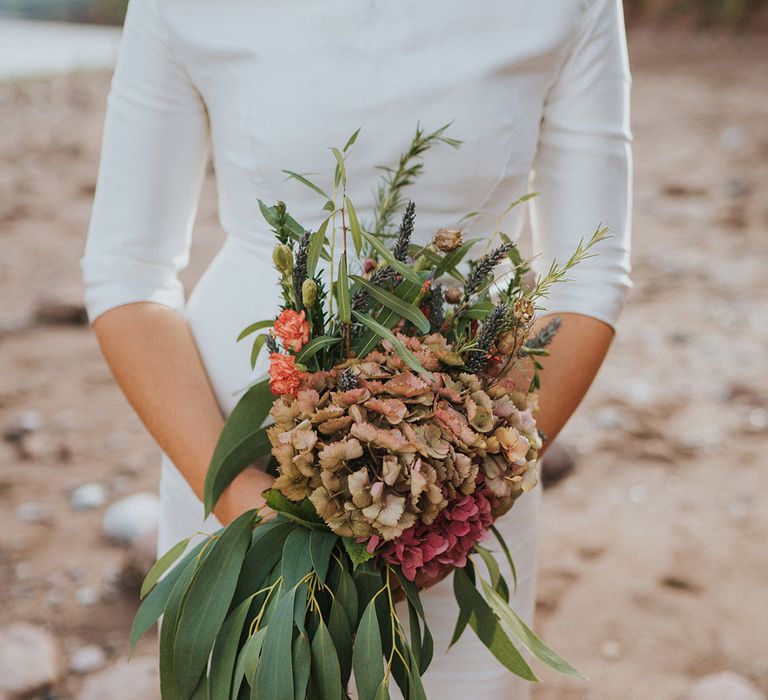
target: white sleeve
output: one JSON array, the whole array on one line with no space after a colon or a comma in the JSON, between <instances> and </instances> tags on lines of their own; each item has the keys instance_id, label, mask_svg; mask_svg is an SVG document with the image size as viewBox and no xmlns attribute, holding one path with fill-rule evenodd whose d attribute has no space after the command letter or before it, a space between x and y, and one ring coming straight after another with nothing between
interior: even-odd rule
<instances>
[{"instance_id":1,"label":"white sleeve","mask_svg":"<svg viewBox=\"0 0 768 700\"><path fill-rule=\"evenodd\" d=\"M621 0L590 0L580 28L575 36L556 79L547 95L531 186L541 194L530 202L535 273L545 273L554 258L562 264L571 256L581 238L588 240L599 224L609 227L611 237L595 245L597 256L583 261L568 273L569 281L553 285L550 297L542 302L548 312L575 312L599 319L615 327L631 284L630 275L631 190L632 186L629 110L630 77Z\"/></svg>"},{"instance_id":2,"label":"white sleeve","mask_svg":"<svg viewBox=\"0 0 768 700\"><path fill-rule=\"evenodd\" d=\"M169 46L169 40L156 0L130 0L118 57L109 92L97 183L84 254L80 262L84 283L85 303L90 321L111 308L132 302L152 301L183 311L184 291L176 273L188 263L192 228L207 161L209 135L207 115L203 101Z\"/></svg>"}]
</instances>

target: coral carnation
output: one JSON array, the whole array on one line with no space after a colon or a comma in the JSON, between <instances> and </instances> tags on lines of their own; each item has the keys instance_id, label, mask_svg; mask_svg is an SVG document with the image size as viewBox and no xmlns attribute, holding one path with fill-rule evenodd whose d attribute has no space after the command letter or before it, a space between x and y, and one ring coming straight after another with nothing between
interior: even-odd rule
<instances>
[{"instance_id":1,"label":"coral carnation","mask_svg":"<svg viewBox=\"0 0 768 700\"><path fill-rule=\"evenodd\" d=\"M270 380L269 384L272 393L279 396L290 395L295 397L300 387L302 380L307 374L302 372L296 367L294 356L277 353L271 353L269 370Z\"/></svg>"},{"instance_id":2,"label":"coral carnation","mask_svg":"<svg viewBox=\"0 0 768 700\"><path fill-rule=\"evenodd\" d=\"M291 309L284 309L275 322L274 327L274 331L281 339L285 348L297 353L308 342L310 334L310 329L303 310L299 313Z\"/></svg>"}]
</instances>

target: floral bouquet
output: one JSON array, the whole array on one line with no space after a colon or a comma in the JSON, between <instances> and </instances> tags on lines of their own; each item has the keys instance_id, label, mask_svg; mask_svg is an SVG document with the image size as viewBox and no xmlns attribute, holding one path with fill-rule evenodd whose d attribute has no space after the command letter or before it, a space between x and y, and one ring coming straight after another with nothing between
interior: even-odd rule
<instances>
[{"instance_id":1,"label":"floral bouquet","mask_svg":"<svg viewBox=\"0 0 768 700\"><path fill-rule=\"evenodd\" d=\"M246 698L336 700L346 698L352 672L359 700L387 699L392 678L408 699L426 698L421 679L433 656L433 641L416 582L452 573L459 614L452 643L470 626L503 666L527 680L537 679L517 645L560 672L579 675L564 659L542 643L509 605L509 585L486 541L490 532L515 573L509 550L493 522L537 483L537 458L544 438L535 421L539 362L560 323L557 318L532 337L537 301L606 234L602 228L562 266L555 264L531 286L522 282L529 266L500 228L490 234L485 254L459 267L480 239L463 240L460 228L440 229L426 246L412 243L416 208L403 200L402 191L421 171L420 153L435 143L459 146L442 129L425 135L420 129L396 168L386 170L375 200L375 222L363 227L346 192L346 161L357 131L343 149L331 149L336 161L332 197L299 173L285 171L323 197L326 216L316 231L307 231L288 214L284 203L260 206L278 241L273 254L283 306L278 317L249 325L237 340L254 337L251 366L265 347L269 350L269 376L249 387L229 416L212 459L205 488L206 514L238 473L268 454L276 480L264 497L276 516L264 520L256 508L188 550L189 539L179 543L163 556L147 575L132 632L132 645L162 615L159 656L163 699L209 698L219 700ZM396 606L403 599L409 615L407 632ZM399 227L389 223L403 210Z\"/></svg>"}]
</instances>

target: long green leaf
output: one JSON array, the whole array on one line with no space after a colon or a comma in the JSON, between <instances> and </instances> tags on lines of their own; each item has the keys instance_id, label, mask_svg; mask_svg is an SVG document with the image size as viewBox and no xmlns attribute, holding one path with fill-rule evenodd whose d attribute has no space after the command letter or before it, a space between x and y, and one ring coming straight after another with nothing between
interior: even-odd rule
<instances>
[{"instance_id":1,"label":"long green leaf","mask_svg":"<svg viewBox=\"0 0 768 700\"><path fill-rule=\"evenodd\" d=\"M405 346L390 330L373 319L369 316L356 311L352 311L355 318L361 323L373 331L382 338L389 341L400 358L412 369L418 373L423 375L428 381L432 381L433 377L431 373L423 367L414 354L409 351Z\"/></svg>"},{"instance_id":2,"label":"long green leaf","mask_svg":"<svg viewBox=\"0 0 768 700\"><path fill-rule=\"evenodd\" d=\"M353 664L356 686L359 700L375 700L380 685L384 677L383 651L376 610L376 602L374 597L368 604L363 614L355 636L353 651Z\"/></svg>"},{"instance_id":3,"label":"long green leaf","mask_svg":"<svg viewBox=\"0 0 768 700\"><path fill-rule=\"evenodd\" d=\"M289 500L279 491L275 489L270 489L263 492L266 503L274 510L278 511L283 516L301 524L311 529L320 527L326 529L327 527L322 519L317 513L312 503L307 499L297 503Z\"/></svg>"},{"instance_id":4,"label":"long green leaf","mask_svg":"<svg viewBox=\"0 0 768 700\"><path fill-rule=\"evenodd\" d=\"M138 640L144 635L163 613L174 586L183 573L190 567L193 571L199 563L197 557L207 541L207 539L199 543L173 568L159 582L143 600L134 618L130 636L130 650L133 651Z\"/></svg>"},{"instance_id":5,"label":"long green leaf","mask_svg":"<svg viewBox=\"0 0 768 700\"><path fill-rule=\"evenodd\" d=\"M328 336L317 336L304 345L296 357L296 361L300 363L304 363L322 350L330 346L340 343L342 339L338 337Z\"/></svg>"},{"instance_id":6,"label":"long green leaf","mask_svg":"<svg viewBox=\"0 0 768 700\"><path fill-rule=\"evenodd\" d=\"M401 570L395 569L400 585L406 596L408 604L421 619L424 627L418 658L420 671L422 675L427 669L433 657L434 649L434 642L420 598L419 590L414 583L406 579L402 574Z\"/></svg>"},{"instance_id":7,"label":"long green leaf","mask_svg":"<svg viewBox=\"0 0 768 700\"><path fill-rule=\"evenodd\" d=\"M237 342L254 333L255 332L264 328L271 328L274 324L274 319L268 319L270 320L265 320L251 324L241 331L237 338Z\"/></svg>"},{"instance_id":8,"label":"long green leaf","mask_svg":"<svg viewBox=\"0 0 768 700\"><path fill-rule=\"evenodd\" d=\"M502 574L498 563L492 552L479 544L475 544L475 549L483 560L488 570L493 589L507 602L509 602L509 590L505 580Z\"/></svg>"},{"instance_id":9,"label":"long green leaf","mask_svg":"<svg viewBox=\"0 0 768 700\"><path fill-rule=\"evenodd\" d=\"M236 586L242 563L249 544L254 521L257 516L255 511L248 511L220 531L218 538L210 546L210 551L198 569L185 598L179 617L174 643L175 669L176 684L182 693L192 693L197 680L204 669L215 639L226 617Z\"/></svg>"},{"instance_id":10,"label":"long green leaf","mask_svg":"<svg viewBox=\"0 0 768 700\"><path fill-rule=\"evenodd\" d=\"M248 613L254 597L250 596L242 602L227 616L215 641L211 658L209 692L211 698L229 698L232 691L232 681L236 663L240 640Z\"/></svg>"},{"instance_id":11,"label":"long green leaf","mask_svg":"<svg viewBox=\"0 0 768 700\"><path fill-rule=\"evenodd\" d=\"M311 651L309 641L306 632L302 632L293 640L293 664L294 700L305 700L309 680L311 671Z\"/></svg>"},{"instance_id":12,"label":"long green leaf","mask_svg":"<svg viewBox=\"0 0 768 700\"><path fill-rule=\"evenodd\" d=\"M247 639L241 650L240 657L238 664L241 668L236 670L235 682L233 686L233 700L237 700L239 693L235 694L234 690L238 690L243 677L248 681L249 685L253 685L254 679L257 672L264 640L268 629L265 626L257 631ZM241 678L239 671L243 671Z\"/></svg>"},{"instance_id":13,"label":"long green leaf","mask_svg":"<svg viewBox=\"0 0 768 700\"><path fill-rule=\"evenodd\" d=\"M563 674L581 679L585 678L561 656L541 641L539 637L530 629L520 617L498 593L481 577L480 581L486 598L492 609L502 622L529 650L535 657L555 670Z\"/></svg>"},{"instance_id":14,"label":"long green leaf","mask_svg":"<svg viewBox=\"0 0 768 700\"><path fill-rule=\"evenodd\" d=\"M304 228L286 212L284 224L291 238L296 241L300 239L304 232ZM277 230L279 225L276 208L267 205L259 198L258 203L261 212L266 221Z\"/></svg>"},{"instance_id":15,"label":"long green leaf","mask_svg":"<svg viewBox=\"0 0 768 700\"><path fill-rule=\"evenodd\" d=\"M349 138L342 150L345 154L349 149L356 141L360 131L362 127L358 127Z\"/></svg>"},{"instance_id":16,"label":"long green leaf","mask_svg":"<svg viewBox=\"0 0 768 700\"><path fill-rule=\"evenodd\" d=\"M378 254L404 278L421 286L421 281L418 275L414 269L398 260L394 256L381 242L377 237L363 230L361 233L362 237L375 249Z\"/></svg>"},{"instance_id":17,"label":"long green leaf","mask_svg":"<svg viewBox=\"0 0 768 700\"><path fill-rule=\"evenodd\" d=\"M324 622L321 618L311 644L311 677L313 685L317 690L320 698L324 700L340 700L345 696L341 681L341 676L339 664L332 638Z\"/></svg>"},{"instance_id":18,"label":"long green leaf","mask_svg":"<svg viewBox=\"0 0 768 700\"><path fill-rule=\"evenodd\" d=\"M491 525L491 530L498 542L505 556L510 567L513 579L513 592L516 592L518 583L516 568L508 546L503 536L495 525Z\"/></svg>"},{"instance_id":19,"label":"long green leaf","mask_svg":"<svg viewBox=\"0 0 768 700\"><path fill-rule=\"evenodd\" d=\"M405 301L378 285L373 284L364 278L357 275L351 275L351 279L355 280L359 284L369 292L372 297L385 306L396 313L401 317L412 322L421 333L427 334L430 330L430 322L418 307Z\"/></svg>"},{"instance_id":20,"label":"long green leaf","mask_svg":"<svg viewBox=\"0 0 768 700\"><path fill-rule=\"evenodd\" d=\"M282 172L286 173L290 177L300 182L327 200L331 200L332 198L314 183L304 176L294 171L283 169Z\"/></svg>"},{"instance_id":21,"label":"long green leaf","mask_svg":"<svg viewBox=\"0 0 768 700\"><path fill-rule=\"evenodd\" d=\"M298 526L293 522L278 516L257 526L254 532L251 545L244 559L238 584L233 600L235 605L249 597L264 586L272 571L281 556L284 543L288 535Z\"/></svg>"},{"instance_id":22,"label":"long green leaf","mask_svg":"<svg viewBox=\"0 0 768 700\"><path fill-rule=\"evenodd\" d=\"M501 625L499 620L482 596L472 583L463 569L454 569L454 586L459 607L466 612L469 624L482 642L505 667L517 675L529 681L534 681L538 680L529 665L511 641Z\"/></svg>"},{"instance_id":23,"label":"long green leaf","mask_svg":"<svg viewBox=\"0 0 768 700\"><path fill-rule=\"evenodd\" d=\"M362 248L362 241L361 228L356 211L349 197L345 197L346 210L349 220L349 227L353 242L356 254L359 256Z\"/></svg>"},{"instance_id":24,"label":"long green leaf","mask_svg":"<svg viewBox=\"0 0 768 700\"><path fill-rule=\"evenodd\" d=\"M307 278L313 278L326 241L326 231L332 216L328 216L321 224L317 231L312 234L310 238L310 243L307 254Z\"/></svg>"},{"instance_id":25,"label":"long green leaf","mask_svg":"<svg viewBox=\"0 0 768 700\"><path fill-rule=\"evenodd\" d=\"M269 453L271 447L261 426L267 416L275 398L270 391L268 380L264 380L251 387L239 401L226 421L209 466L204 488L205 514L209 515L221 494L236 476L246 467L262 456Z\"/></svg>"},{"instance_id":26,"label":"long green leaf","mask_svg":"<svg viewBox=\"0 0 768 700\"><path fill-rule=\"evenodd\" d=\"M311 531L305 528L297 527L287 538L283 548L281 568L284 584L287 588L291 588L302 578L312 570L312 561L310 547L310 535Z\"/></svg>"},{"instance_id":27,"label":"long green leaf","mask_svg":"<svg viewBox=\"0 0 768 700\"><path fill-rule=\"evenodd\" d=\"M338 305L338 318L343 323L349 323L351 319L350 310L350 295L348 278L347 261L346 254L341 254L338 269L338 280L336 285Z\"/></svg>"},{"instance_id":28,"label":"long green leaf","mask_svg":"<svg viewBox=\"0 0 768 700\"><path fill-rule=\"evenodd\" d=\"M188 537L177 543L161 557L156 562L151 568L143 581L140 593L140 598L143 599L154 587L160 578L183 553L186 549L192 537Z\"/></svg>"},{"instance_id":29,"label":"long green leaf","mask_svg":"<svg viewBox=\"0 0 768 700\"><path fill-rule=\"evenodd\" d=\"M278 602L269 621L262 649L262 657L257 670L251 698L268 698L272 700L294 700L292 642L294 623L293 613L294 609L295 589L289 589Z\"/></svg>"},{"instance_id":30,"label":"long green leaf","mask_svg":"<svg viewBox=\"0 0 768 700\"><path fill-rule=\"evenodd\" d=\"M328 630L332 638L336 651L343 684L346 685L350 678L352 662L352 646L353 634L347 616L341 603L337 599L332 601L330 614L328 620Z\"/></svg>"},{"instance_id":31,"label":"long green leaf","mask_svg":"<svg viewBox=\"0 0 768 700\"><path fill-rule=\"evenodd\" d=\"M344 157L337 147L331 147L332 152L337 162L337 175L341 182L344 187L346 187L347 178L344 160Z\"/></svg>"},{"instance_id":32,"label":"long green leaf","mask_svg":"<svg viewBox=\"0 0 768 700\"><path fill-rule=\"evenodd\" d=\"M258 357L265 344L268 337L266 334L260 334L254 341L252 348L250 357L250 361L251 369L254 369L256 365Z\"/></svg>"},{"instance_id":33,"label":"long green leaf","mask_svg":"<svg viewBox=\"0 0 768 700\"><path fill-rule=\"evenodd\" d=\"M317 576L321 583L325 583L327 573L329 566L331 553L335 545L339 539L334 533L321 530L312 530L310 534L309 545L312 564Z\"/></svg>"}]
</instances>

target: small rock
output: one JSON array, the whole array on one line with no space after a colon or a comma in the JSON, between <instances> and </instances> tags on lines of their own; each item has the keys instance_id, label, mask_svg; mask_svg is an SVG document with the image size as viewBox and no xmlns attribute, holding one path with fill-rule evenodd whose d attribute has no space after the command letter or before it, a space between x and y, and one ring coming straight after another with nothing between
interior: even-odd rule
<instances>
[{"instance_id":1,"label":"small rock","mask_svg":"<svg viewBox=\"0 0 768 700\"><path fill-rule=\"evenodd\" d=\"M42 420L40 412L33 410L23 412L16 421L7 426L3 432L3 440L13 443L18 442L25 436L40 429L42 425Z\"/></svg>"},{"instance_id":2,"label":"small rock","mask_svg":"<svg viewBox=\"0 0 768 700\"><path fill-rule=\"evenodd\" d=\"M750 427L756 431L761 431L768 428L768 411L764 408L754 408L749 415L749 421Z\"/></svg>"},{"instance_id":3,"label":"small rock","mask_svg":"<svg viewBox=\"0 0 768 700\"><path fill-rule=\"evenodd\" d=\"M611 660L617 659L621 656L622 650L621 644L615 640L606 640L601 644L600 649L601 655L605 658Z\"/></svg>"},{"instance_id":4,"label":"small rock","mask_svg":"<svg viewBox=\"0 0 768 700\"><path fill-rule=\"evenodd\" d=\"M63 300L56 298L43 298L38 303L34 312L34 322L41 325L86 325L88 321L86 310L81 301L73 301Z\"/></svg>"},{"instance_id":5,"label":"small rock","mask_svg":"<svg viewBox=\"0 0 768 700\"><path fill-rule=\"evenodd\" d=\"M643 485L635 485L630 488L628 496L629 501L634 504L641 504L647 500L648 496L648 489Z\"/></svg>"},{"instance_id":6,"label":"small rock","mask_svg":"<svg viewBox=\"0 0 768 700\"><path fill-rule=\"evenodd\" d=\"M54 637L45 628L25 623L14 623L0 629L0 697L5 698L24 697L44 690L57 682L62 675L62 661L58 645Z\"/></svg>"},{"instance_id":7,"label":"small rock","mask_svg":"<svg viewBox=\"0 0 768 700\"><path fill-rule=\"evenodd\" d=\"M153 494L146 492L141 492L120 500L110 506L104 514L103 525L103 530L106 537L116 544L130 544L147 533L154 531L158 527L159 513L159 499Z\"/></svg>"},{"instance_id":8,"label":"small rock","mask_svg":"<svg viewBox=\"0 0 768 700\"><path fill-rule=\"evenodd\" d=\"M103 700L107 697L111 700L134 700L138 698L145 700L160 700L159 675L156 657L145 656L133 658L129 661L120 661L88 677L84 683L76 700Z\"/></svg>"},{"instance_id":9,"label":"small rock","mask_svg":"<svg viewBox=\"0 0 768 700\"><path fill-rule=\"evenodd\" d=\"M101 647L94 645L86 645L76 650L72 655L70 659L70 667L71 671L77 674L81 674L90 673L103 667L106 662L106 655L104 651Z\"/></svg>"},{"instance_id":10,"label":"small rock","mask_svg":"<svg viewBox=\"0 0 768 700\"><path fill-rule=\"evenodd\" d=\"M541 472L541 476L543 485L546 489L559 482L572 473L576 463L576 452L571 446L564 442L555 440L545 453L542 459Z\"/></svg>"},{"instance_id":11,"label":"small rock","mask_svg":"<svg viewBox=\"0 0 768 700\"><path fill-rule=\"evenodd\" d=\"M100 598L100 594L96 588L89 586L85 586L76 590L75 596L78 602L79 603L84 606L89 607L96 604Z\"/></svg>"},{"instance_id":12,"label":"small rock","mask_svg":"<svg viewBox=\"0 0 768 700\"><path fill-rule=\"evenodd\" d=\"M722 673L705 676L695 682L686 696L684 700L764 700L764 696L745 678L733 672L727 671Z\"/></svg>"},{"instance_id":13,"label":"small rock","mask_svg":"<svg viewBox=\"0 0 768 700\"><path fill-rule=\"evenodd\" d=\"M86 483L75 489L71 495L70 500L70 506L76 510L85 510L98 508L106 503L108 496L106 488L100 484L96 483Z\"/></svg>"},{"instance_id":14,"label":"small rock","mask_svg":"<svg viewBox=\"0 0 768 700\"><path fill-rule=\"evenodd\" d=\"M20 504L16 510L16 515L18 519L24 522L45 524L49 523L54 519L51 510L45 505L35 502L26 502Z\"/></svg>"}]
</instances>

